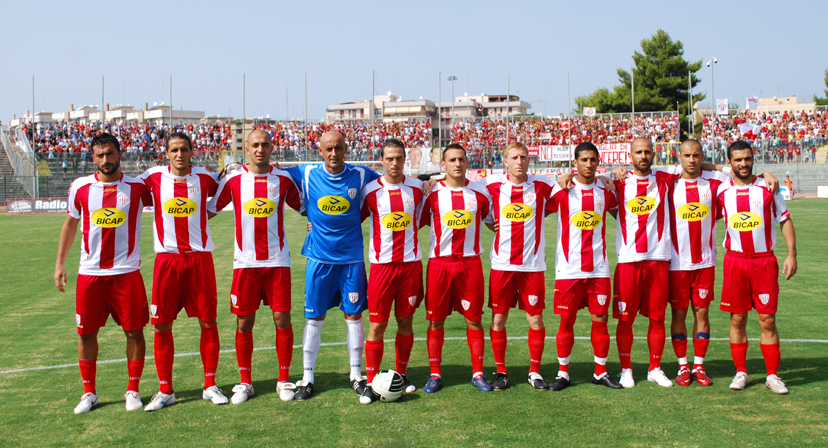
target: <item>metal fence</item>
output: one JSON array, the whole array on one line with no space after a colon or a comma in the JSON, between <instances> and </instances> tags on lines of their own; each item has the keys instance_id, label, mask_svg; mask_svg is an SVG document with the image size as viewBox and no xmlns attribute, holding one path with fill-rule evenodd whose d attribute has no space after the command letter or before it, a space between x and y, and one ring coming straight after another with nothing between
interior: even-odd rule
<instances>
[{"instance_id":1,"label":"metal fence","mask_svg":"<svg viewBox=\"0 0 828 448\"><path fill-rule=\"evenodd\" d=\"M35 190L37 185L30 181L35 172L35 160L34 153L25 135L19 129L15 131L9 130L8 132L0 130L0 139L17 178L23 185L26 192L32 197L36 194ZM21 180L24 177L29 177L28 183Z\"/></svg>"}]
</instances>

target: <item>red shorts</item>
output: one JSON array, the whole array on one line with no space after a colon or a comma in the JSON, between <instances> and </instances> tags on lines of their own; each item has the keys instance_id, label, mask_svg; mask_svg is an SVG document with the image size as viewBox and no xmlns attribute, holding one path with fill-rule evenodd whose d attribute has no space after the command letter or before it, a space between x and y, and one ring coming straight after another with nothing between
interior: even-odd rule
<instances>
[{"instance_id":1,"label":"red shorts","mask_svg":"<svg viewBox=\"0 0 828 448\"><path fill-rule=\"evenodd\" d=\"M664 320L666 307L668 302L669 261L645 260L628 263L620 263L616 265L613 282L613 318L625 321L633 321L639 311L645 316L655 320Z\"/></svg>"},{"instance_id":2,"label":"red shorts","mask_svg":"<svg viewBox=\"0 0 828 448\"><path fill-rule=\"evenodd\" d=\"M591 314L602 315L607 315L609 311L610 281L609 277L602 278L560 279L555 281L554 314L572 316L577 315L578 309L588 307Z\"/></svg>"},{"instance_id":3,"label":"red shorts","mask_svg":"<svg viewBox=\"0 0 828 448\"><path fill-rule=\"evenodd\" d=\"M489 301L488 305L496 314L505 314L517 305L519 309L524 310L531 315L541 315L545 307L545 279L544 272L503 271L492 269L489 284Z\"/></svg>"},{"instance_id":4,"label":"red shorts","mask_svg":"<svg viewBox=\"0 0 828 448\"><path fill-rule=\"evenodd\" d=\"M669 301L672 309L679 310L687 310L691 301L695 307L709 307L713 300L713 290L715 278L715 266L689 271L669 271L669 285L670 290Z\"/></svg>"},{"instance_id":5,"label":"red shorts","mask_svg":"<svg viewBox=\"0 0 828 448\"><path fill-rule=\"evenodd\" d=\"M460 312L463 316L472 321L481 321L483 312L484 279L481 261L479 256L473 257L447 257L431 258L428 263L426 280L427 284L426 302L427 320L432 321L443 321L451 314L452 310Z\"/></svg>"},{"instance_id":6,"label":"red shorts","mask_svg":"<svg viewBox=\"0 0 828 448\"><path fill-rule=\"evenodd\" d=\"M121 325L125 331L133 331L143 329L149 321L149 315L145 288L140 269L129 273L107 276L78 275L76 291L76 313L77 331L80 336L93 333L105 325L107 318L111 315L116 324Z\"/></svg>"},{"instance_id":7,"label":"red shorts","mask_svg":"<svg viewBox=\"0 0 828 448\"><path fill-rule=\"evenodd\" d=\"M182 254L174 254L162 253L157 254L154 267L154 275L152 291L151 314L151 324L156 325L165 325L173 322L182 308L186 310L188 317L196 317L206 322L216 321L217 296L215 272L211 252L193 252Z\"/></svg>"},{"instance_id":8,"label":"red shorts","mask_svg":"<svg viewBox=\"0 0 828 448\"><path fill-rule=\"evenodd\" d=\"M753 307L761 314L776 314L777 310L779 291L779 285L778 281L779 271L778 262L773 252L747 254L733 251L728 251L724 257L722 294L720 307L722 311L741 314L749 312Z\"/></svg>"},{"instance_id":9,"label":"red shorts","mask_svg":"<svg viewBox=\"0 0 828 448\"><path fill-rule=\"evenodd\" d=\"M422 261L416 261L410 262L371 264L370 269L367 290L367 298L370 322L381 323L389 320L392 305L394 305L395 317L412 317L423 299L422 272Z\"/></svg>"},{"instance_id":10,"label":"red shorts","mask_svg":"<svg viewBox=\"0 0 828 448\"><path fill-rule=\"evenodd\" d=\"M243 316L253 314L259 309L261 301L268 305L273 312L289 312L291 308L291 286L290 267L258 267L256 268L244 268L234 269L231 290L231 314Z\"/></svg>"}]
</instances>

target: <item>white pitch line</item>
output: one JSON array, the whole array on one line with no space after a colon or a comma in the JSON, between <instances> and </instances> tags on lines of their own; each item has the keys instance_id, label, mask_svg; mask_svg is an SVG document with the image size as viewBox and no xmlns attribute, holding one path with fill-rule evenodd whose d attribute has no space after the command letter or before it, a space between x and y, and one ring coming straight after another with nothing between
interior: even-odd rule
<instances>
[{"instance_id":1,"label":"white pitch line","mask_svg":"<svg viewBox=\"0 0 828 448\"><path fill-rule=\"evenodd\" d=\"M57 369L73 367L78 367L76 362L71 364L66 364L15 369L0 371L0 375L23 372ZM791 343L809 343L828 344L828 340L818 339L781 339L780 342ZM106 364L126 362L127 358L118 358L120 359L100 360L97 364ZM174 357L186 357L200 355L200 352L175 353ZM321 343L320 346L341 346L346 344L346 342L331 342L327 343ZM506 338L510 340L527 340L528 336L515 336ZM275 346L267 347L255 347L253 351L266 350L275 350ZM445 340L466 340L466 337L446 337ZM582 336L575 336L575 340L590 340L590 337ZM729 341L729 338L710 338L711 341ZM220 353L235 353L235 349L220 350ZM759 342L759 338L749 338L748 340L752 342ZM415 338L414 341L426 341L426 338ZM555 336L548 336L546 340L555 340ZM633 339L642 340L646 340L646 337L636 337ZM294 345L293 349L302 348L302 345ZM146 360L154 359L154 356L146 356ZM389 339L383 342L395 342L395 340ZM615 337L610 338L615 340ZM487 337L484 339L491 339Z\"/></svg>"}]
</instances>

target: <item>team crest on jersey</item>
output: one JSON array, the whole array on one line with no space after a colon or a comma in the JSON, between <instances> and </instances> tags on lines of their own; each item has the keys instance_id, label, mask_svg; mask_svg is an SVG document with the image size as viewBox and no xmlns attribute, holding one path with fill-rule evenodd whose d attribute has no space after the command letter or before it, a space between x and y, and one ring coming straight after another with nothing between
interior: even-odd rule
<instances>
[{"instance_id":1,"label":"team crest on jersey","mask_svg":"<svg viewBox=\"0 0 828 448\"><path fill-rule=\"evenodd\" d=\"M536 194L532 192L526 192L528 193L524 193L524 199L527 203L531 203L535 201L536 197Z\"/></svg>"},{"instance_id":2,"label":"team crest on jersey","mask_svg":"<svg viewBox=\"0 0 828 448\"><path fill-rule=\"evenodd\" d=\"M196 186L189 186L188 188L188 192L189 196L196 196L200 195L200 187Z\"/></svg>"},{"instance_id":3,"label":"team crest on jersey","mask_svg":"<svg viewBox=\"0 0 828 448\"><path fill-rule=\"evenodd\" d=\"M654 198L647 196L638 196L633 198L626 203L627 209L632 213L638 215L646 215L650 214L653 210L655 206L656 201Z\"/></svg>"},{"instance_id":4,"label":"team crest on jersey","mask_svg":"<svg viewBox=\"0 0 828 448\"><path fill-rule=\"evenodd\" d=\"M179 197L174 197L164 202L163 207L164 212L175 217L187 217L194 214L198 208L196 202L189 198Z\"/></svg>"},{"instance_id":5,"label":"team crest on jersey","mask_svg":"<svg viewBox=\"0 0 828 448\"><path fill-rule=\"evenodd\" d=\"M730 217L728 220L728 226L731 228L740 232L750 232L757 228L762 222L761 217L751 212L738 212Z\"/></svg>"},{"instance_id":6,"label":"team crest on jersey","mask_svg":"<svg viewBox=\"0 0 828 448\"><path fill-rule=\"evenodd\" d=\"M618 302L618 307L619 311L623 313L624 312L626 311L627 305L625 302Z\"/></svg>"},{"instance_id":7,"label":"team crest on jersey","mask_svg":"<svg viewBox=\"0 0 828 448\"><path fill-rule=\"evenodd\" d=\"M539 297L536 295L529 295L528 298L529 303L531 306L535 306L538 302Z\"/></svg>"},{"instance_id":8,"label":"team crest on jersey","mask_svg":"<svg viewBox=\"0 0 828 448\"><path fill-rule=\"evenodd\" d=\"M155 304L151 304L150 309L152 317L157 315L157 307Z\"/></svg>"},{"instance_id":9,"label":"team crest on jersey","mask_svg":"<svg viewBox=\"0 0 828 448\"><path fill-rule=\"evenodd\" d=\"M118 208L101 208L92 213L91 220L96 226L103 228L113 228L122 225L126 220L126 214Z\"/></svg>"},{"instance_id":10,"label":"team crest on jersey","mask_svg":"<svg viewBox=\"0 0 828 448\"><path fill-rule=\"evenodd\" d=\"M599 305L603 306L606 304L607 300L607 295L597 295L597 298Z\"/></svg>"},{"instance_id":11,"label":"team crest on jersey","mask_svg":"<svg viewBox=\"0 0 828 448\"><path fill-rule=\"evenodd\" d=\"M331 215L337 215L347 212L350 206L350 202L341 196L324 196L317 201L317 205L323 213Z\"/></svg>"},{"instance_id":12,"label":"team crest on jersey","mask_svg":"<svg viewBox=\"0 0 828 448\"><path fill-rule=\"evenodd\" d=\"M708 216L709 212L709 208L704 204L697 202L690 202L678 208L677 214L680 219L690 222L696 222L701 220Z\"/></svg>"},{"instance_id":13,"label":"team crest on jersey","mask_svg":"<svg viewBox=\"0 0 828 448\"><path fill-rule=\"evenodd\" d=\"M119 192L117 195L117 202L119 206L123 206L129 203L129 197L125 194L123 192Z\"/></svg>"},{"instance_id":14,"label":"team crest on jersey","mask_svg":"<svg viewBox=\"0 0 828 448\"><path fill-rule=\"evenodd\" d=\"M279 193L279 187L276 185L272 183L268 183L268 191L270 195L275 196Z\"/></svg>"},{"instance_id":15,"label":"team crest on jersey","mask_svg":"<svg viewBox=\"0 0 828 448\"><path fill-rule=\"evenodd\" d=\"M384 216L381 221L382 228L392 231L402 231L407 229L412 223L413 219L408 213L402 212L393 212Z\"/></svg>"},{"instance_id":16,"label":"team crest on jersey","mask_svg":"<svg viewBox=\"0 0 828 448\"><path fill-rule=\"evenodd\" d=\"M403 198L403 202L406 207L413 207L414 205L414 199L411 197L406 196L404 197Z\"/></svg>"},{"instance_id":17,"label":"team crest on jersey","mask_svg":"<svg viewBox=\"0 0 828 448\"><path fill-rule=\"evenodd\" d=\"M359 294L356 292L350 292L348 296L351 303L356 303L359 299Z\"/></svg>"},{"instance_id":18,"label":"team crest on jersey","mask_svg":"<svg viewBox=\"0 0 828 448\"><path fill-rule=\"evenodd\" d=\"M357 191L355 188L349 188L348 190L348 194L351 199L354 199L356 195Z\"/></svg>"},{"instance_id":19,"label":"team crest on jersey","mask_svg":"<svg viewBox=\"0 0 828 448\"><path fill-rule=\"evenodd\" d=\"M76 314L76 321L78 326L82 325L81 324L81 316L80 314Z\"/></svg>"},{"instance_id":20,"label":"team crest on jersey","mask_svg":"<svg viewBox=\"0 0 828 448\"><path fill-rule=\"evenodd\" d=\"M769 294L759 294L758 297L762 304L765 305L769 302Z\"/></svg>"},{"instance_id":21,"label":"team crest on jersey","mask_svg":"<svg viewBox=\"0 0 828 448\"><path fill-rule=\"evenodd\" d=\"M709 291L707 290L709 289L699 289L698 291L700 299L705 299L707 296Z\"/></svg>"},{"instance_id":22,"label":"team crest on jersey","mask_svg":"<svg viewBox=\"0 0 828 448\"><path fill-rule=\"evenodd\" d=\"M522 222L526 221L532 217L534 213L533 208L523 203L511 203L504 206L501 212L502 214L507 220L515 222Z\"/></svg>"},{"instance_id":23,"label":"team crest on jersey","mask_svg":"<svg viewBox=\"0 0 828 448\"><path fill-rule=\"evenodd\" d=\"M267 198L254 198L244 203L243 210L249 215L255 217L266 217L271 215L276 210L276 204L271 200Z\"/></svg>"},{"instance_id":24,"label":"team crest on jersey","mask_svg":"<svg viewBox=\"0 0 828 448\"><path fill-rule=\"evenodd\" d=\"M237 296L235 294L231 294L231 304L234 306L236 306L238 301Z\"/></svg>"},{"instance_id":25,"label":"team crest on jersey","mask_svg":"<svg viewBox=\"0 0 828 448\"><path fill-rule=\"evenodd\" d=\"M472 213L466 210L451 210L442 217L443 223L448 227L454 229L463 229L469 226L474 220Z\"/></svg>"},{"instance_id":26,"label":"team crest on jersey","mask_svg":"<svg viewBox=\"0 0 828 448\"><path fill-rule=\"evenodd\" d=\"M461 300L461 304L464 310L468 310L470 306L470 302L467 300Z\"/></svg>"},{"instance_id":27,"label":"team crest on jersey","mask_svg":"<svg viewBox=\"0 0 828 448\"><path fill-rule=\"evenodd\" d=\"M477 202L476 198L465 198L465 208L469 210L473 210L477 208Z\"/></svg>"},{"instance_id":28,"label":"team crest on jersey","mask_svg":"<svg viewBox=\"0 0 828 448\"><path fill-rule=\"evenodd\" d=\"M408 296L408 301L411 306L416 306L417 296L410 296L409 298Z\"/></svg>"},{"instance_id":29,"label":"team crest on jersey","mask_svg":"<svg viewBox=\"0 0 828 448\"><path fill-rule=\"evenodd\" d=\"M600 216L597 212L593 211L581 211L581 212L574 214L571 219L571 223L576 227L583 230L590 230L594 229L600 225L602 221Z\"/></svg>"}]
</instances>

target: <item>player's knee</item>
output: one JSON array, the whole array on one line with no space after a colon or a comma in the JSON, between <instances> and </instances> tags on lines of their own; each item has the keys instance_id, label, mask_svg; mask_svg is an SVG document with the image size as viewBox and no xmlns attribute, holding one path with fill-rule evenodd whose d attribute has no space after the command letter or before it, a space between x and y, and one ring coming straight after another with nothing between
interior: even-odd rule
<instances>
[{"instance_id":1,"label":"player's knee","mask_svg":"<svg viewBox=\"0 0 828 448\"><path fill-rule=\"evenodd\" d=\"M200 319L199 318L199 323L202 328L206 328L213 327L217 325L217 323L215 320L211 321L204 321Z\"/></svg>"},{"instance_id":2,"label":"player's knee","mask_svg":"<svg viewBox=\"0 0 828 448\"><path fill-rule=\"evenodd\" d=\"M237 330L242 333L248 333L252 331L254 327L255 321L255 314L244 316L237 316Z\"/></svg>"},{"instance_id":3,"label":"player's knee","mask_svg":"<svg viewBox=\"0 0 828 448\"><path fill-rule=\"evenodd\" d=\"M502 331L505 327L508 318L508 314L493 313L492 324L491 328L496 331Z\"/></svg>"},{"instance_id":4,"label":"player's knee","mask_svg":"<svg viewBox=\"0 0 828 448\"><path fill-rule=\"evenodd\" d=\"M350 314L344 313L344 316L345 320L349 320L354 321L360 320L362 318L362 314L361 313L352 315Z\"/></svg>"},{"instance_id":5,"label":"player's knee","mask_svg":"<svg viewBox=\"0 0 828 448\"><path fill-rule=\"evenodd\" d=\"M172 323L168 323L170 324L156 325L155 328L155 332L159 333L168 331L172 329Z\"/></svg>"},{"instance_id":6,"label":"player's knee","mask_svg":"<svg viewBox=\"0 0 828 448\"><path fill-rule=\"evenodd\" d=\"M87 343L98 340L97 339L98 330L94 332L89 334L79 335L79 338L82 343Z\"/></svg>"},{"instance_id":7,"label":"player's knee","mask_svg":"<svg viewBox=\"0 0 828 448\"><path fill-rule=\"evenodd\" d=\"M135 342L143 342L144 340L144 333L142 328L141 330L127 331L125 331L126 338Z\"/></svg>"},{"instance_id":8,"label":"player's knee","mask_svg":"<svg viewBox=\"0 0 828 448\"><path fill-rule=\"evenodd\" d=\"M436 331L438 331L444 328L444 320L439 320L441 321L430 321L429 324L429 330Z\"/></svg>"},{"instance_id":9,"label":"player's knee","mask_svg":"<svg viewBox=\"0 0 828 448\"><path fill-rule=\"evenodd\" d=\"M746 322L747 314L731 313L731 327L740 328L745 328Z\"/></svg>"},{"instance_id":10,"label":"player's knee","mask_svg":"<svg viewBox=\"0 0 828 448\"><path fill-rule=\"evenodd\" d=\"M775 322L775 315L771 314L759 314L759 319L760 327L764 330L771 330L775 331L776 327Z\"/></svg>"},{"instance_id":11,"label":"player's knee","mask_svg":"<svg viewBox=\"0 0 828 448\"><path fill-rule=\"evenodd\" d=\"M289 312L273 312L273 318L276 328L281 329L287 329L291 327L291 320Z\"/></svg>"},{"instance_id":12,"label":"player's knee","mask_svg":"<svg viewBox=\"0 0 828 448\"><path fill-rule=\"evenodd\" d=\"M544 328L543 314L534 315L527 313L527 321L530 327L534 330L540 330Z\"/></svg>"}]
</instances>

